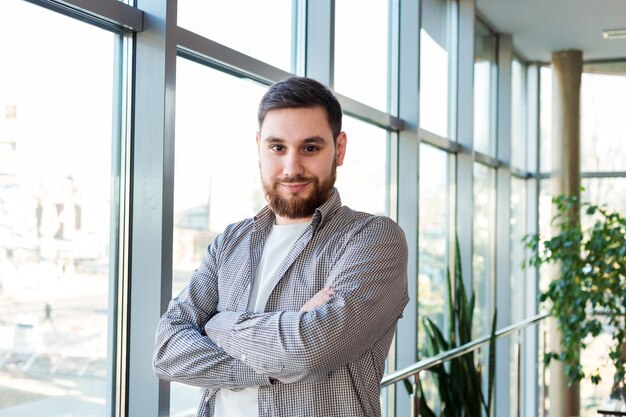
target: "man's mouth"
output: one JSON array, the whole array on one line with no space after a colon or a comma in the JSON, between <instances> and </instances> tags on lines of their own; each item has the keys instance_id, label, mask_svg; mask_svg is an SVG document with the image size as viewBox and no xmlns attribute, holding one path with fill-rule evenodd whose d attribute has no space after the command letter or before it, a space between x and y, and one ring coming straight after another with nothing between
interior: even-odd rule
<instances>
[{"instance_id":1,"label":"man's mouth","mask_svg":"<svg viewBox=\"0 0 626 417\"><path fill-rule=\"evenodd\" d=\"M287 191L291 193L297 193L302 191L311 183L307 182L289 183L284 183L280 183L281 188L282 187Z\"/></svg>"}]
</instances>

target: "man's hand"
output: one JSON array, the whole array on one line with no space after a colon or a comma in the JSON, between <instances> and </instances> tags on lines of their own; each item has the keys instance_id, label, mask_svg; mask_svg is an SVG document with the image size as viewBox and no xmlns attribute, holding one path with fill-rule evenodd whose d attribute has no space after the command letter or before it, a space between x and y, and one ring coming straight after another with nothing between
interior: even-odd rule
<instances>
[{"instance_id":1,"label":"man's hand","mask_svg":"<svg viewBox=\"0 0 626 417\"><path fill-rule=\"evenodd\" d=\"M329 285L327 285L321 290L312 297L301 307L300 312L308 312L326 303L335 293L335 289Z\"/></svg>"}]
</instances>

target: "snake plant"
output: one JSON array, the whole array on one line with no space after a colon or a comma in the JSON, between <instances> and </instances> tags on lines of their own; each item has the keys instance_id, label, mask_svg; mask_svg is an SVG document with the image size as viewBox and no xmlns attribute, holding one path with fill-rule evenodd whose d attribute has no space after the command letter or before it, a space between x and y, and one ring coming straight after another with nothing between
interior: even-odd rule
<instances>
[{"instance_id":1,"label":"snake plant","mask_svg":"<svg viewBox=\"0 0 626 417\"><path fill-rule=\"evenodd\" d=\"M431 374L435 382L441 404L438 417L479 417L490 414L493 402L493 384L495 372L495 334L496 314L494 313L489 344L487 390L483 391L482 369L475 357L474 351L423 371ZM425 345L421 350L422 357L431 357L472 341L472 329L475 298L474 293L468 298L462 275L458 239L455 246L455 280L451 279L449 269L447 273L448 297L448 315L449 325L446 337L441 329L427 316L422 319L426 337ZM417 385L420 404L420 415L424 417L436 417L437 415L428 404L421 383ZM411 395L412 385L405 380L405 386Z\"/></svg>"}]
</instances>

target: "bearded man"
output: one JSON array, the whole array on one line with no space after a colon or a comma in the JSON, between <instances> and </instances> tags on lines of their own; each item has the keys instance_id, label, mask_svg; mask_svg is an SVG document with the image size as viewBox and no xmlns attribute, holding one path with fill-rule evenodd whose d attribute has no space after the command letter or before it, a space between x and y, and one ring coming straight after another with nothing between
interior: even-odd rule
<instances>
[{"instance_id":1,"label":"bearded man","mask_svg":"<svg viewBox=\"0 0 626 417\"><path fill-rule=\"evenodd\" d=\"M209 246L200 266L193 274L189 284L169 305L158 326L153 363L158 378L204 387L198 416L225 417L292 416L380 416L380 382L384 373L385 361L398 321L407 302L407 244L402 230L389 218L355 211L342 205L335 183L337 167L343 164L347 142L346 133L341 130L342 112L339 102L329 89L311 78L290 77L271 86L261 100L258 113L259 129L256 136L262 184L268 203L255 217L228 226Z\"/></svg>"}]
</instances>

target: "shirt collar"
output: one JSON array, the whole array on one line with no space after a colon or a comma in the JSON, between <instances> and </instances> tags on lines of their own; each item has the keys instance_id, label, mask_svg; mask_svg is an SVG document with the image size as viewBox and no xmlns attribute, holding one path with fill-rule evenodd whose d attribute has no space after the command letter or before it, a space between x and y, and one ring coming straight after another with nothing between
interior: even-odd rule
<instances>
[{"instance_id":1,"label":"shirt collar","mask_svg":"<svg viewBox=\"0 0 626 417\"><path fill-rule=\"evenodd\" d=\"M314 231L321 225L329 221L333 216L342 206L340 195L337 189L333 188L326 202L316 209L311 222ZM275 213L266 205L254 218L254 227L258 230L270 229L275 222Z\"/></svg>"}]
</instances>

